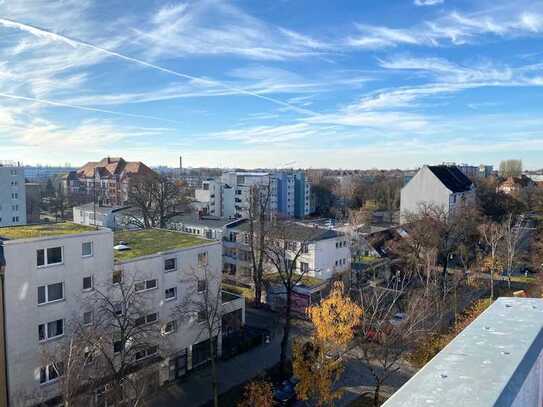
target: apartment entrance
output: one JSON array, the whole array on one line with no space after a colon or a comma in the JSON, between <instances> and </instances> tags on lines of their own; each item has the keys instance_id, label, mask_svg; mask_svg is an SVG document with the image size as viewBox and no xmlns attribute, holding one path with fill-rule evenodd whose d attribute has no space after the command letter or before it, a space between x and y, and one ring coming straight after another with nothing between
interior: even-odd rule
<instances>
[{"instance_id":1,"label":"apartment entrance","mask_svg":"<svg viewBox=\"0 0 543 407\"><path fill-rule=\"evenodd\" d=\"M182 377L186 374L187 370L187 349L184 349L179 353L171 358L169 364L169 372L170 380L176 380Z\"/></svg>"}]
</instances>

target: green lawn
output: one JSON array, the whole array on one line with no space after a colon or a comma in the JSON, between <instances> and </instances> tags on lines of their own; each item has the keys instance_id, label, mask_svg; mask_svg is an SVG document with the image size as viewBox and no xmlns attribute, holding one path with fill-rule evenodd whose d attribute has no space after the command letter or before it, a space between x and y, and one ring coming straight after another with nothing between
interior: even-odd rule
<instances>
[{"instance_id":1,"label":"green lawn","mask_svg":"<svg viewBox=\"0 0 543 407\"><path fill-rule=\"evenodd\" d=\"M197 237L191 234L184 233L160 229L146 229L148 230L126 231L116 232L114 235L114 244L117 245L120 241L124 241L130 248L130 250L122 251L115 251L115 259L121 261L129 260L135 258L166 251L181 248L185 248L210 243L211 241Z\"/></svg>"},{"instance_id":2,"label":"green lawn","mask_svg":"<svg viewBox=\"0 0 543 407\"><path fill-rule=\"evenodd\" d=\"M96 231L95 227L86 226L68 222L64 222L60 223L48 223L32 225L28 225L5 227L0 228L0 237L11 240L33 238L49 237L76 234L93 231Z\"/></svg>"}]
</instances>

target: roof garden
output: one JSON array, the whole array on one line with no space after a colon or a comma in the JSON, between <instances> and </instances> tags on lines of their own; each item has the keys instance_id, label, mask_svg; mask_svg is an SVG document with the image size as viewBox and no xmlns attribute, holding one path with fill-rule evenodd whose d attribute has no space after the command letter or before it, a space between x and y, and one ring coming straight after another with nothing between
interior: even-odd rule
<instances>
[{"instance_id":1,"label":"roof garden","mask_svg":"<svg viewBox=\"0 0 543 407\"><path fill-rule=\"evenodd\" d=\"M2 227L0 229L0 239L7 240L13 240L35 238L51 237L76 234L95 231L96 227L81 225L69 222L63 222L61 223L49 223L29 225Z\"/></svg>"},{"instance_id":2,"label":"roof garden","mask_svg":"<svg viewBox=\"0 0 543 407\"><path fill-rule=\"evenodd\" d=\"M115 250L114 256L116 260L124 261L140 257L176 249L188 248L208 243L211 241L186 233L161 229L146 229L148 230L124 231L114 232L114 244L117 245L122 240L130 249L121 251Z\"/></svg>"}]
</instances>

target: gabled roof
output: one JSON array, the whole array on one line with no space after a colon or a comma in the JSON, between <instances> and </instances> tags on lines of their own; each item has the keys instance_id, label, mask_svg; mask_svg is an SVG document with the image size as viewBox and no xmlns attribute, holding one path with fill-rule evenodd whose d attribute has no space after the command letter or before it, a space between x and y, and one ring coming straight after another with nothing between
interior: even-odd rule
<instances>
[{"instance_id":1,"label":"gabled roof","mask_svg":"<svg viewBox=\"0 0 543 407\"><path fill-rule=\"evenodd\" d=\"M441 182L444 186L454 193L464 192L470 190L472 186L472 181L463 173L455 166L439 165L435 166L428 166L428 168Z\"/></svg>"},{"instance_id":2,"label":"gabled roof","mask_svg":"<svg viewBox=\"0 0 543 407\"><path fill-rule=\"evenodd\" d=\"M87 163L77 171L78 176L87 178L91 178L95 176L95 173L98 173L100 177L127 176L138 175L154 174L154 171L141 162L127 162L123 159L119 157L107 157L98 162L89 162Z\"/></svg>"}]
</instances>

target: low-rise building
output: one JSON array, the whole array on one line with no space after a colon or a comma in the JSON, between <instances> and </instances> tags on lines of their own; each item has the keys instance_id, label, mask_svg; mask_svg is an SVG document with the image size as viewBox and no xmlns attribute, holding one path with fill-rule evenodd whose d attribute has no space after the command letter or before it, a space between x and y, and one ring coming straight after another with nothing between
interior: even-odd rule
<instances>
[{"instance_id":1,"label":"low-rise building","mask_svg":"<svg viewBox=\"0 0 543 407\"><path fill-rule=\"evenodd\" d=\"M309 227L292 221L288 226L288 239L293 246L291 254L301 249L301 253L297 260L296 268L309 277L314 277L322 280L326 280L343 275L350 270L351 262L350 241L343 233L332 230L315 227ZM224 247L223 254L225 279L244 284L252 284L249 238L250 229L248 220L238 224L227 227L227 232L223 240ZM274 268L268 265L271 273Z\"/></svg>"},{"instance_id":2,"label":"low-rise building","mask_svg":"<svg viewBox=\"0 0 543 407\"><path fill-rule=\"evenodd\" d=\"M168 229L170 229L189 233L209 239L222 241L226 233L228 227L244 222L244 219L226 219L213 216L198 214L189 214L185 215L177 215L168 220Z\"/></svg>"},{"instance_id":3,"label":"low-rise building","mask_svg":"<svg viewBox=\"0 0 543 407\"><path fill-rule=\"evenodd\" d=\"M424 165L417 173L401 190L400 219L401 223L404 223L409 214L415 214L420 212L426 206L435 206L441 208L448 214L452 213L458 208L475 201L475 187L471 180L456 167L447 165L428 166Z\"/></svg>"},{"instance_id":4,"label":"low-rise building","mask_svg":"<svg viewBox=\"0 0 543 407\"><path fill-rule=\"evenodd\" d=\"M89 203L82 205L73 207L73 222L77 224L91 226L106 227L115 230L129 227L126 218L127 217L126 210L130 208L126 206L104 206L97 203Z\"/></svg>"},{"instance_id":5,"label":"low-rise building","mask_svg":"<svg viewBox=\"0 0 543 407\"><path fill-rule=\"evenodd\" d=\"M176 379L209 360L209 338L198 316L190 319L181 318L175 311L185 299L203 290L219 291L222 274L222 243L179 232L156 229L112 233L110 229L91 227L68 223L0 228L0 259L2 308L0 314L1 340L5 340L5 346L0 346L0 372L6 372L6 376L0 374L1 399L9 400L9 405L25 407L56 398L60 395L59 378L63 373L44 351L47 347L65 344L71 337L73 324L92 324L96 310L93 305L105 293L113 293L106 299L114 304L118 301L116 287L132 283L130 288L150 313L141 316L146 324L157 324L158 335L153 337L154 345L134 354L134 363L145 360L146 377L151 376L149 383L159 384ZM235 295L223 295L220 311L231 327L242 326L244 322L244 301ZM196 282L188 277L196 274L204 268L209 279ZM116 364L115 330L111 328L112 358ZM219 355L221 350L221 333L219 325L215 340ZM91 398L88 405L96 405L103 393L97 394L96 399ZM103 392L103 387L96 390Z\"/></svg>"},{"instance_id":6,"label":"low-rise building","mask_svg":"<svg viewBox=\"0 0 543 407\"><path fill-rule=\"evenodd\" d=\"M524 175L519 176L521 177L508 177L500 182L496 188L497 192L500 192L511 195L516 195L520 193L523 189L536 186L536 184L531 178Z\"/></svg>"}]
</instances>

